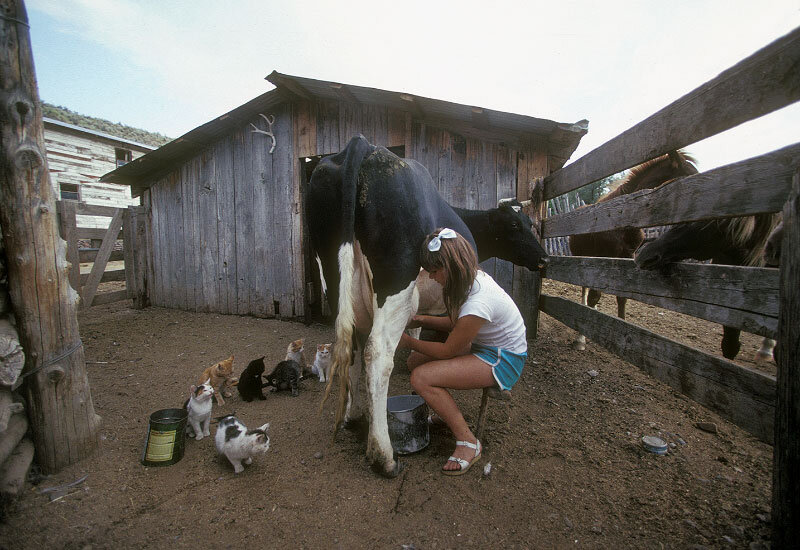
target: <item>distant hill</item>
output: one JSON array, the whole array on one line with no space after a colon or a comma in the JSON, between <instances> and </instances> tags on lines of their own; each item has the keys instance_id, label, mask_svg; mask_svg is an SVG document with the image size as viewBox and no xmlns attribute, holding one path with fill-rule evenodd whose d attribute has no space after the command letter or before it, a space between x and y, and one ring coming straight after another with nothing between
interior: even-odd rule
<instances>
[{"instance_id":1,"label":"distant hill","mask_svg":"<svg viewBox=\"0 0 800 550\"><path fill-rule=\"evenodd\" d=\"M102 119L79 114L61 106L57 106L42 102L42 116L84 128L109 134L114 136L144 144L159 147L173 139L158 133L151 132Z\"/></svg>"}]
</instances>

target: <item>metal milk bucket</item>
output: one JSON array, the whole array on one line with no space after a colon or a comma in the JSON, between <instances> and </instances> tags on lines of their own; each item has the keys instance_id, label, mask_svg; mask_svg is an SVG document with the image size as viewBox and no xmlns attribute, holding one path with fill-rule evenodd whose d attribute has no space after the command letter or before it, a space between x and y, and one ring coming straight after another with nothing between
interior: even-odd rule
<instances>
[{"instance_id":1,"label":"metal milk bucket","mask_svg":"<svg viewBox=\"0 0 800 550\"><path fill-rule=\"evenodd\" d=\"M422 450L428 445L430 440L427 420L428 408L424 400L419 395L400 395L388 397L387 402L387 417L390 440L393 448L398 454L409 454Z\"/></svg>"},{"instance_id":2,"label":"metal milk bucket","mask_svg":"<svg viewBox=\"0 0 800 550\"><path fill-rule=\"evenodd\" d=\"M184 450L186 425L188 417L187 409L162 409L151 414L150 417L147 437L141 459L141 463L146 466L162 466L174 464L182 458Z\"/></svg>"}]
</instances>

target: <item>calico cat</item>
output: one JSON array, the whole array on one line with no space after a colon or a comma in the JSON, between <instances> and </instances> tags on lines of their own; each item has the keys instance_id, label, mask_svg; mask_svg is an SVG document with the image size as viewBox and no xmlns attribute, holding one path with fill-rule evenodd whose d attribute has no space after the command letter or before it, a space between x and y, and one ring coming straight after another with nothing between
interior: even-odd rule
<instances>
[{"instance_id":1,"label":"calico cat","mask_svg":"<svg viewBox=\"0 0 800 550\"><path fill-rule=\"evenodd\" d=\"M189 399L183 404L188 413L188 419L186 427L186 434L200 441L205 436L210 436L210 423L212 408L212 398L214 394L214 390L210 383L210 380L207 380L199 386L192 385L191 387Z\"/></svg>"},{"instance_id":2,"label":"calico cat","mask_svg":"<svg viewBox=\"0 0 800 550\"><path fill-rule=\"evenodd\" d=\"M269 422L253 430L248 430L246 426L233 415L229 415L220 419L215 436L215 444L218 452L226 457L234 467L234 472L238 474L244 470L242 463L250 465L254 454L267 452L269 448L269 439L268 434Z\"/></svg>"},{"instance_id":3,"label":"calico cat","mask_svg":"<svg viewBox=\"0 0 800 550\"><path fill-rule=\"evenodd\" d=\"M262 375L265 369L264 359L263 355L261 358L251 361L239 377L237 388L241 398L246 402L250 402L255 398L262 400L266 399L261 389L267 385L262 380Z\"/></svg>"},{"instance_id":4,"label":"calico cat","mask_svg":"<svg viewBox=\"0 0 800 550\"><path fill-rule=\"evenodd\" d=\"M299 396L298 384L301 378L301 368L296 360L290 360L281 361L270 374L266 376L266 385L273 386L272 390L273 392L285 390L291 390L292 396Z\"/></svg>"},{"instance_id":5,"label":"calico cat","mask_svg":"<svg viewBox=\"0 0 800 550\"><path fill-rule=\"evenodd\" d=\"M317 345L316 355L312 367L312 374L318 375L318 382L324 382L330 377L331 357L331 350L332 344L328 343L329 344L321 344Z\"/></svg>"},{"instance_id":6,"label":"calico cat","mask_svg":"<svg viewBox=\"0 0 800 550\"><path fill-rule=\"evenodd\" d=\"M223 397L231 397L231 392L229 388L235 384L236 379L233 375L233 365L234 357L232 354L230 357L215 364L209 367L204 370L199 383L210 379L210 382L214 389L217 402L220 405L224 405L224 401Z\"/></svg>"},{"instance_id":7,"label":"calico cat","mask_svg":"<svg viewBox=\"0 0 800 550\"><path fill-rule=\"evenodd\" d=\"M301 338L290 343L287 349L285 360L294 360L300 365L301 371L300 375L301 379L312 374L311 366L308 366L304 352L304 339Z\"/></svg>"}]
</instances>

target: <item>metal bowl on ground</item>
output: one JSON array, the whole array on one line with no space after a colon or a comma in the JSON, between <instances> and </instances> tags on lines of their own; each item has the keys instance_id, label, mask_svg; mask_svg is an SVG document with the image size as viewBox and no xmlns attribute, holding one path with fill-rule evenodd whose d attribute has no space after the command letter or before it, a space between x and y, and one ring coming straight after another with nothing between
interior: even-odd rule
<instances>
[{"instance_id":1,"label":"metal bowl on ground","mask_svg":"<svg viewBox=\"0 0 800 550\"><path fill-rule=\"evenodd\" d=\"M400 455L418 452L428 446L430 439L427 419L428 415L428 407L424 400L419 395L399 395L387 397L387 419L390 439L393 449Z\"/></svg>"}]
</instances>

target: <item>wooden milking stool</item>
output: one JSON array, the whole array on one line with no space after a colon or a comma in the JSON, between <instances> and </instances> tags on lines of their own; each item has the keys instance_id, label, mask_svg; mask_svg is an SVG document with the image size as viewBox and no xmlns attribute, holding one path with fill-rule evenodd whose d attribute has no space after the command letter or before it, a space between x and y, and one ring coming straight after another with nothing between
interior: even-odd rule
<instances>
[{"instance_id":1,"label":"wooden milking stool","mask_svg":"<svg viewBox=\"0 0 800 550\"><path fill-rule=\"evenodd\" d=\"M511 401L511 390L501 390L496 386L491 387L483 388L480 408L476 428L475 435L479 440L482 439L483 432L485 425L488 402L489 398L505 401Z\"/></svg>"}]
</instances>

